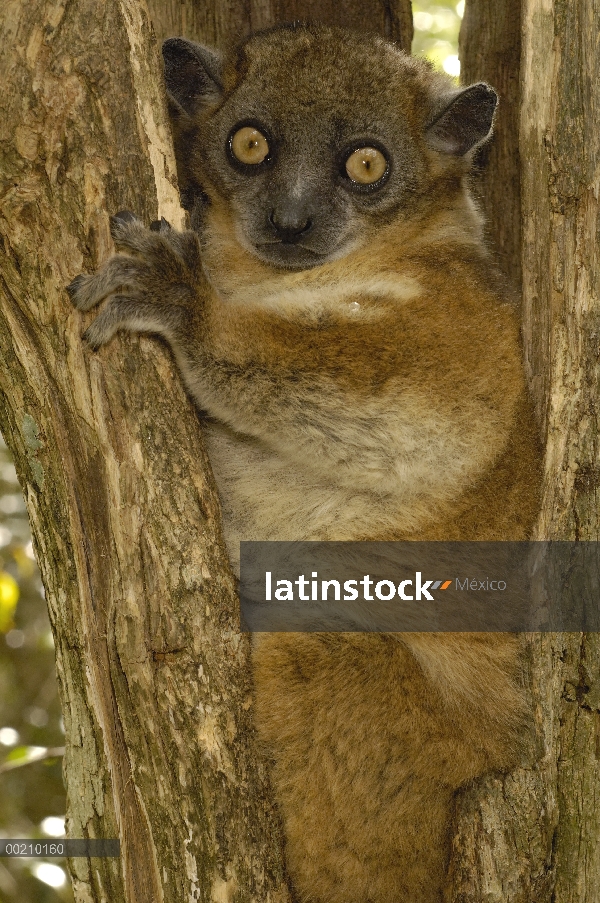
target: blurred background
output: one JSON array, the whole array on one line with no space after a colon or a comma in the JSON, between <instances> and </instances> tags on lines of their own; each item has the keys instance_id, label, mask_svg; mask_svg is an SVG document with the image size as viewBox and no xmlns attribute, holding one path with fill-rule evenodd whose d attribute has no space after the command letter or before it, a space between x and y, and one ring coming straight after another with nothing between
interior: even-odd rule
<instances>
[{"instance_id":1,"label":"blurred background","mask_svg":"<svg viewBox=\"0 0 600 903\"><path fill-rule=\"evenodd\" d=\"M55 838L64 836L65 794L62 778L62 752L64 733L55 677L53 644L41 580L33 554L25 505L8 450L0 436L0 838ZM2 859L0 863L0 903L72 903L73 899L64 862L56 859ZM445 3L418 2L414 1L413 10L415 33L412 53L430 58L435 66L458 78L460 70L457 47L464 1Z\"/></svg>"},{"instance_id":2,"label":"blurred background","mask_svg":"<svg viewBox=\"0 0 600 903\"><path fill-rule=\"evenodd\" d=\"M0 837L50 838L64 836L65 793L62 780L62 751L64 735L54 667L54 648L40 576L34 558L24 501L8 451L0 436ZM17 860L2 858L0 862L0 902L5 903L64 903L73 899L63 863L59 860L23 859Z\"/></svg>"},{"instance_id":3,"label":"blurred background","mask_svg":"<svg viewBox=\"0 0 600 903\"><path fill-rule=\"evenodd\" d=\"M412 48L413 55L426 56L439 68L456 77L461 73L458 56L458 36L461 20L464 12L465 0L447 3L435 2L420 2L413 0L412 7L413 11L414 33Z\"/></svg>"}]
</instances>

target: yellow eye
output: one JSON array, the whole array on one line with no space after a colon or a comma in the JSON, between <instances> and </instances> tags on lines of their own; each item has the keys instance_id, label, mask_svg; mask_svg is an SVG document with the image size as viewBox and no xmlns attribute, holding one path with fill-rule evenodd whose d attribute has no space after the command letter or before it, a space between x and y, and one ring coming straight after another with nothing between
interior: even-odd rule
<instances>
[{"instance_id":1,"label":"yellow eye","mask_svg":"<svg viewBox=\"0 0 600 903\"><path fill-rule=\"evenodd\" d=\"M361 184L371 184L381 180L387 169L387 161L383 154L375 148L371 147L364 147L356 150L351 154L346 161L346 170L347 174L352 181Z\"/></svg>"},{"instance_id":2,"label":"yellow eye","mask_svg":"<svg viewBox=\"0 0 600 903\"><path fill-rule=\"evenodd\" d=\"M257 165L263 162L269 154L269 146L266 138L259 130L251 126L246 126L237 130L231 139L231 149L233 154L240 162L250 165Z\"/></svg>"}]
</instances>

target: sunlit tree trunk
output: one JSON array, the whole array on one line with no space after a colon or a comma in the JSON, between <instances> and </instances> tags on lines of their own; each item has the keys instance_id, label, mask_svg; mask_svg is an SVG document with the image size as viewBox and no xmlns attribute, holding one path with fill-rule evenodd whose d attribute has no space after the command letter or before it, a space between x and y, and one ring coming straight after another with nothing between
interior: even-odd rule
<instances>
[{"instance_id":1,"label":"sunlit tree trunk","mask_svg":"<svg viewBox=\"0 0 600 903\"><path fill-rule=\"evenodd\" d=\"M559 0L468 0L461 42L464 80L485 79L507 92L500 106L497 141L489 153L489 170L484 176L482 193L504 269L516 283L522 269L523 327L527 366L546 450L543 502L536 535L537 539L598 540L599 420L600 261L599 256L600 132L597 125L600 102L600 8L591 0L564 3ZM595 903L600 895L600 785L600 645L597 634L550 634L530 637L529 660L536 737L524 767L505 777L490 778L463 793L459 801L451 900L462 903Z\"/></svg>"},{"instance_id":2,"label":"sunlit tree trunk","mask_svg":"<svg viewBox=\"0 0 600 903\"><path fill-rule=\"evenodd\" d=\"M122 858L70 861L76 900L139 903L286 899L278 826L253 735L247 637L239 633L234 582L222 544L217 500L195 413L180 384L169 355L156 341L122 336L96 357L85 350L80 338L84 319L71 308L63 288L79 271L93 271L111 252L107 215L127 207L149 221L162 214L177 225L183 222L163 98L158 50L151 36L145 6L135 0L69 3L16 0L3 10L1 74L2 168L0 287L0 427L10 446L25 495L56 642L57 667L66 727L65 775L70 837L121 837Z\"/></svg>"}]
</instances>

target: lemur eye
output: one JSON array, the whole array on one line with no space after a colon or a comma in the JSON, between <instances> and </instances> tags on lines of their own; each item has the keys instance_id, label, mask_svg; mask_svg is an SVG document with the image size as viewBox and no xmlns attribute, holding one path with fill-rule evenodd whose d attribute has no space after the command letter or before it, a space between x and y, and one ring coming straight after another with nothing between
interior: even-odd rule
<instances>
[{"instance_id":1,"label":"lemur eye","mask_svg":"<svg viewBox=\"0 0 600 903\"><path fill-rule=\"evenodd\" d=\"M352 181L359 184L366 185L374 183L380 180L387 171L388 165L386 158L380 151L372 147L357 148L347 159L345 166L347 174Z\"/></svg>"},{"instance_id":2,"label":"lemur eye","mask_svg":"<svg viewBox=\"0 0 600 903\"><path fill-rule=\"evenodd\" d=\"M236 159L242 163L249 165L257 165L263 162L267 157L269 153L269 145L266 138L258 129L251 126L244 126L236 131L231 138L230 146L232 152Z\"/></svg>"}]
</instances>

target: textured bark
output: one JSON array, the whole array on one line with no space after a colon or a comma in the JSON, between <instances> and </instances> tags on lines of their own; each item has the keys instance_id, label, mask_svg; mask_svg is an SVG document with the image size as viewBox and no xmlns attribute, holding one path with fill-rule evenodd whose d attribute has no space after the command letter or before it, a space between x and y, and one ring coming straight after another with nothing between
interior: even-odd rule
<instances>
[{"instance_id":1,"label":"textured bark","mask_svg":"<svg viewBox=\"0 0 600 903\"><path fill-rule=\"evenodd\" d=\"M252 31L298 20L309 21L352 28L360 31L379 34L399 44L403 50L410 53L413 35L411 0L376 0L376 4L367 4L354 0L245 0L229 0L225 3L190 0L183 3L179 0L150 0L149 6L156 34L160 40L177 34L222 48L242 38Z\"/></svg>"},{"instance_id":2,"label":"textured bark","mask_svg":"<svg viewBox=\"0 0 600 903\"><path fill-rule=\"evenodd\" d=\"M331 25L348 27L363 32L379 34L389 40L397 42L403 50L410 53L413 34L412 12L410 0L377 0L373 3L364 3L359 0L271 0L273 12L273 23L288 22L295 20L305 20L316 21Z\"/></svg>"},{"instance_id":3,"label":"textured bark","mask_svg":"<svg viewBox=\"0 0 600 903\"><path fill-rule=\"evenodd\" d=\"M524 333L527 365L546 448L542 510L536 531L538 539L598 540L598 434L600 299L599 251L600 137L597 126L600 97L600 10L593 0L523 0L519 127ZM547 634L530 637L528 656L535 734L523 767L505 778L492 778L464 793L459 801L451 900L462 903L594 903L600 895L600 772L598 751L600 732L600 644L598 634ZM486 77L494 84L494 66L478 68L477 52L495 60L495 51L486 46L489 39L503 46L502 28L515 19L515 0L492 5L473 0L467 6L467 40L463 34L464 71L468 80ZM490 172L485 179L497 201L486 200L494 234L501 236L519 204L513 173L517 147L514 127L510 127L514 149L490 154ZM477 50L471 30L484 12L489 21L481 32L484 48ZM501 185L508 196L501 204Z\"/></svg>"},{"instance_id":4,"label":"textured bark","mask_svg":"<svg viewBox=\"0 0 600 903\"><path fill-rule=\"evenodd\" d=\"M473 187L485 216L491 246L497 254L498 263L515 288L519 286L521 274L520 221L520 166L518 136L519 128L519 70L521 47L521 0L470 0L466 5L459 40L459 54L461 62L461 81L464 85L485 80L497 90L499 97L494 137L479 154L477 175L473 178Z\"/></svg>"},{"instance_id":5,"label":"textured bark","mask_svg":"<svg viewBox=\"0 0 600 903\"><path fill-rule=\"evenodd\" d=\"M598 487L600 483L599 436L600 365L598 352L600 327L600 134L598 126L600 103L600 6L592 0L578 2L527 0L524 7L523 100L521 120L523 231L523 271L524 325L528 365L546 440L546 459L542 512L538 528L539 537L598 541L599 535ZM555 885L553 903L593 903L600 895L600 636L590 634L548 637L537 670L539 683L549 688L544 751L549 772L556 781L553 850Z\"/></svg>"},{"instance_id":6,"label":"textured bark","mask_svg":"<svg viewBox=\"0 0 600 903\"><path fill-rule=\"evenodd\" d=\"M70 861L76 900L139 903L287 899L276 822L252 731L247 638L239 633L235 587L221 539L218 506L195 415L165 350L156 341L122 336L95 357L81 343L83 317L71 308L63 287L79 272L94 270L111 252L107 214L129 207L150 221L160 213L181 224L156 48L151 41L144 5L133 0L82 0L78 3L13 0L3 9L0 117L1 178L0 225L0 427L12 450L26 499L56 640L57 666L66 726L65 774L68 794L68 834L76 837L121 836L122 859Z\"/></svg>"},{"instance_id":7,"label":"textured bark","mask_svg":"<svg viewBox=\"0 0 600 903\"><path fill-rule=\"evenodd\" d=\"M228 0L224 2L201 0L149 0L148 5L154 29L159 42L171 36L178 35L215 47L222 49L244 37L252 31L268 27L274 23L272 4L272 0Z\"/></svg>"}]
</instances>

